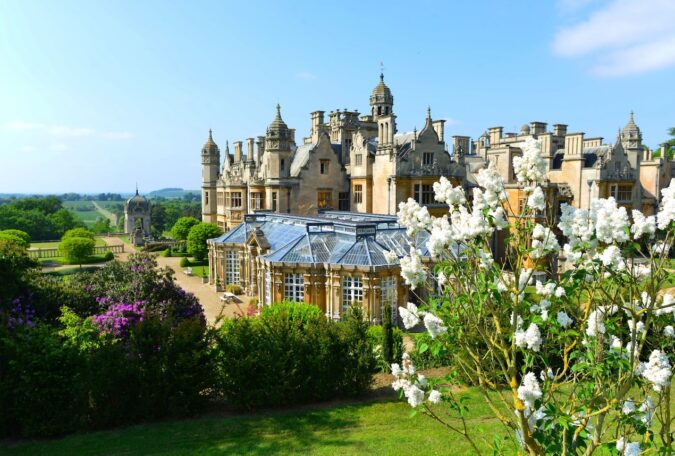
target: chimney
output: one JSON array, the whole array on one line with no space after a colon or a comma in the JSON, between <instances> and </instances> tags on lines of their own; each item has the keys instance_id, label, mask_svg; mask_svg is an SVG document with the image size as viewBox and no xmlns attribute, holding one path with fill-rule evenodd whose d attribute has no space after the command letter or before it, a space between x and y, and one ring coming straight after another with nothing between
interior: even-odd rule
<instances>
[{"instance_id":1,"label":"chimney","mask_svg":"<svg viewBox=\"0 0 675 456\"><path fill-rule=\"evenodd\" d=\"M535 135L546 133L547 125L547 123L534 121L535 122L531 122L530 133L530 134Z\"/></svg>"},{"instance_id":2,"label":"chimney","mask_svg":"<svg viewBox=\"0 0 675 456\"><path fill-rule=\"evenodd\" d=\"M290 138L293 143L295 143L295 136L296 130L295 128L291 128L290 130L289 128Z\"/></svg>"},{"instance_id":3,"label":"chimney","mask_svg":"<svg viewBox=\"0 0 675 456\"><path fill-rule=\"evenodd\" d=\"M488 133L489 137L490 145L494 147L494 146L498 145L502 137L503 129L503 127L491 127L493 128L489 128Z\"/></svg>"},{"instance_id":4,"label":"chimney","mask_svg":"<svg viewBox=\"0 0 675 456\"><path fill-rule=\"evenodd\" d=\"M553 135L555 136L562 137L566 135L567 133L567 125L563 124L554 124L553 127Z\"/></svg>"},{"instance_id":5,"label":"chimney","mask_svg":"<svg viewBox=\"0 0 675 456\"><path fill-rule=\"evenodd\" d=\"M254 160L254 138L247 138L247 161L251 161Z\"/></svg>"},{"instance_id":6,"label":"chimney","mask_svg":"<svg viewBox=\"0 0 675 456\"><path fill-rule=\"evenodd\" d=\"M432 125L435 131L436 132L440 142L444 142L444 126L445 120L436 120L432 122Z\"/></svg>"},{"instance_id":7,"label":"chimney","mask_svg":"<svg viewBox=\"0 0 675 456\"><path fill-rule=\"evenodd\" d=\"M319 133L321 131L324 121L324 111L315 111L311 113L311 138L312 142L317 142Z\"/></svg>"},{"instance_id":8,"label":"chimney","mask_svg":"<svg viewBox=\"0 0 675 456\"><path fill-rule=\"evenodd\" d=\"M258 135L256 145L257 143L257 147L255 159L256 163L260 164L264 151L265 137L263 136L259 136Z\"/></svg>"},{"instance_id":9,"label":"chimney","mask_svg":"<svg viewBox=\"0 0 675 456\"><path fill-rule=\"evenodd\" d=\"M453 154L453 158L458 162L462 161L464 156L471 154L470 147L470 137L466 136L452 136Z\"/></svg>"},{"instance_id":10,"label":"chimney","mask_svg":"<svg viewBox=\"0 0 675 456\"><path fill-rule=\"evenodd\" d=\"M565 157L574 155L578 156L582 155L583 141L584 133L572 133L565 136Z\"/></svg>"},{"instance_id":11,"label":"chimney","mask_svg":"<svg viewBox=\"0 0 675 456\"><path fill-rule=\"evenodd\" d=\"M242 157L242 141L237 141L235 142L234 143L234 163L237 163L241 161Z\"/></svg>"}]
</instances>

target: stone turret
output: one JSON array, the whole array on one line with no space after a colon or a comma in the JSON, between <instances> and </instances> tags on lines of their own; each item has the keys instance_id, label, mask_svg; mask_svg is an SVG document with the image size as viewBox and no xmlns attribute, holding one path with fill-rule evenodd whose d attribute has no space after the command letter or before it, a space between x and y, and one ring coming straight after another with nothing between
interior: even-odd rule
<instances>
[{"instance_id":1,"label":"stone turret","mask_svg":"<svg viewBox=\"0 0 675 456\"><path fill-rule=\"evenodd\" d=\"M220 165L220 152L218 147L214 141L212 135L212 130L209 130L209 136L201 151L202 165L202 220L205 222L215 222L216 218L216 188L218 179L220 175L219 171Z\"/></svg>"},{"instance_id":2,"label":"stone turret","mask_svg":"<svg viewBox=\"0 0 675 456\"><path fill-rule=\"evenodd\" d=\"M384 82L384 77L382 73L380 75L380 82L373 90L370 98L371 114L376 121L381 116L387 116L393 114L393 107L394 99L390 89Z\"/></svg>"}]
</instances>

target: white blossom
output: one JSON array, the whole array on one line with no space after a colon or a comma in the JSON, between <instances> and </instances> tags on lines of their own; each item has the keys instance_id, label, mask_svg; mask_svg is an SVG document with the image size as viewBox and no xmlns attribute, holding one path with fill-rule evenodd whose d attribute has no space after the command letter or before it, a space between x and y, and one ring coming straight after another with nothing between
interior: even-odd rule
<instances>
[{"instance_id":1,"label":"white blossom","mask_svg":"<svg viewBox=\"0 0 675 456\"><path fill-rule=\"evenodd\" d=\"M541 347L542 341L541 334L539 328L535 323L531 323L525 333L525 341L527 345L527 348L532 350L539 353Z\"/></svg>"},{"instance_id":2,"label":"white blossom","mask_svg":"<svg viewBox=\"0 0 675 456\"><path fill-rule=\"evenodd\" d=\"M610 269L617 271L622 271L626 269L626 264L621 255L620 249L615 245L611 245L605 248L603 252L596 255L596 258L600 260L604 266Z\"/></svg>"},{"instance_id":3,"label":"white blossom","mask_svg":"<svg viewBox=\"0 0 675 456\"><path fill-rule=\"evenodd\" d=\"M540 186L537 186L532 193L528 198L527 205L532 208L536 210L541 211L545 210L546 204L545 197L543 191Z\"/></svg>"},{"instance_id":4,"label":"white blossom","mask_svg":"<svg viewBox=\"0 0 675 456\"><path fill-rule=\"evenodd\" d=\"M619 338L614 335L610 335L609 340L609 345L611 350L613 351L620 352L622 349L622 342Z\"/></svg>"},{"instance_id":5,"label":"white blossom","mask_svg":"<svg viewBox=\"0 0 675 456\"><path fill-rule=\"evenodd\" d=\"M672 338L675 337L675 330L672 325L669 325L665 327L663 331L664 336L668 338Z\"/></svg>"},{"instance_id":6,"label":"white blossom","mask_svg":"<svg viewBox=\"0 0 675 456\"><path fill-rule=\"evenodd\" d=\"M636 408L637 410L635 403L631 400L629 399L625 401L622 407L622 413L626 415L628 415L636 411Z\"/></svg>"},{"instance_id":7,"label":"white blossom","mask_svg":"<svg viewBox=\"0 0 675 456\"><path fill-rule=\"evenodd\" d=\"M420 206L413 198L408 198L407 202L401 202L399 205L399 210L397 214L399 223L407 229L408 236L412 236L419 231L423 231L428 229L432 220L430 214L425 206Z\"/></svg>"},{"instance_id":8,"label":"white blossom","mask_svg":"<svg viewBox=\"0 0 675 456\"><path fill-rule=\"evenodd\" d=\"M439 391L435 390L432 390L429 395L429 399L428 397L429 402L433 404L437 404L441 402L442 395Z\"/></svg>"},{"instance_id":9,"label":"white blossom","mask_svg":"<svg viewBox=\"0 0 675 456\"><path fill-rule=\"evenodd\" d=\"M418 309L416 305L408 301L407 307L399 307L399 314L406 329L409 329L419 324L420 320Z\"/></svg>"},{"instance_id":10,"label":"white blossom","mask_svg":"<svg viewBox=\"0 0 675 456\"><path fill-rule=\"evenodd\" d=\"M653 255L658 257L663 256L667 254L669 249L669 245L664 241L655 241L650 247L651 251Z\"/></svg>"},{"instance_id":11,"label":"white blossom","mask_svg":"<svg viewBox=\"0 0 675 456\"><path fill-rule=\"evenodd\" d=\"M536 376L533 372L528 372L524 377L520 386L517 389L518 397L525 405L529 409L533 409L535 401L542 397L542 392L538 382Z\"/></svg>"},{"instance_id":12,"label":"white blossom","mask_svg":"<svg viewBox=\"0 0 675 456\"><path fill-rule=\"evenodd\" d=\"M383 252L384 257L388 264L396 264L398 261L398 256L396 252L387 250Z\"/></svg>"},{"instance_id":13,"label":"white blossom","mask_svg":"<svg viewBox=\"0 0 675 456\"><path fill-rule=\"evenodd\" d=\"M604 319L605 315L604 311L600 307L590 313L588 317L586 333L589 337L596 337L600 334L604 334L605 330Z\"/></svg>"},{"instance_id":14,"label":"white blossom","mask_svg":"<svg viewBox=\"0 0 675 456\"><path fill-rule=\"evenodd\" d=\"M655 391L659 391L670 383L671 371L671 366L668 357L658 349L651 352L648 362L644 364L644 369L642 372L642 376L650 382L651 382Z\"/></svg>"},{"instance_id":15,"label":"white blossom","mask_svg":"<svg viewBox=\"0 0 675 456\"><path fill-rule=\"evenodd\" d=\"M435 200L449 205L451 209L455 206L466 203L466 199L464 191L461 186L453 187L451 182L446 177L442 176L439 181L433 184L433 188L435 193Z\"/></svg>"},{"instance_id":16,"label":"white blossom","mask_svg":"<svg viewBox=\"0 0 675 456\"><path fill-rule=\"evenodd\" d=\"M573 320L563 311L559 311L557 315L557 321L561 327L566 328L570 326L573 322Z\"/></svg>"},{"instance_id":17,"label":"white blossom","mask_svg":"<svg viewBox=\"0 0 675 456\"><path fill-rule=\"evenodd\" d=\"M638 456L640 452L640 444L638 443L625 442L624 437L618 439L616 443L616 448L622 456Z\"/></svg>"},{"instance_id":18,"label":"white blossom","mask_svg":"<svg viewBox=\"0 0 675 456\"><path fill-rule=\"evenodd\" d=\"M413 290L418 286L422 285L426 282L427 272L422 262L421 256L419 251L411 249L410 255L402 257L400 261L401 272L400 273L404 279L406 284L410 286Z\"/></svg>"},{"instance_id":19,"label":"white blossom","mask_svg":"<svg viewBox=\"0 0 675 456\"><path fill-rule=\"evenodd\" d=\"M556 252L561 250L554 233L549 228L537 223L533 229L532 238L532 250L529 255L534 259L540 258L551 252Z\"/></svg>"},{"instance_id":20,"label":"white blossom","mask_svg":"<svg viewBox=\"0 0 675 456\"><path fill-rule=\"evenodd\" d=\"M436 278L437 282L439 287L443 287L447 284L448 280L447 277L443 271L439 271Z\"/></svg>"},{"instance_id":21,"label":"white blossom","mask_svg":"<svg viewBox=\"0 0 675 456\"><path fill-rule=\"evenodd\" d=\"M547 164L541 156L541 145L540 141L530 137L525 142L522 147L523 153L522 157L513 157L513 168L518 182L525 183L538 183L543 181L547 168Z\"/></svg>"},{"instance_id":22,"label":"white blossom","mask_svg":"<svg viewBox=\"0 0 675 456\"><path fill-rule=\"evenodd\" d=\"M661 230L665 230L675 218L675 179L671 179L669 187L661 190L662 197L660 210L657 215L658 228Z\"/></svg>"},{"instance_id":23,"label":"white blossom","mask_svg":"<svg viewBox=\"0 0 675 456\"><path fill-rule=\"evenodd\" d=\"M476 173L475 178L477 183L483 189L480 193L480 197L476 198L476 191L481 189L474 189L474 208L477 208L476 203L483 204L493 209L497 208L502 201L506 200L506 195L502 178L500 174L497 170L494 164L490 162L487 168L483 168ZM483 208L482 207L477 209L479 210Z\"/></svg>"},{"instance_id":24,"label":"white blossom","mask_svg":"<svg viewBox=\"0 0 675 456\"><path fill-rule=\"evenodd\" d=\"M411 407L415 408L423 403L424 399L424 391L415 385L412 385L408 388L404 389L404 394L407 399Z\"/></svg>"},{"instance_id":25,"label":"white blossom","mask_svg":"<svg viewBox=\"0 0 675 456\"><path fill-rule=\"evenodd\" d=\"M633 209L632 212L633 224L631 227L631 233L633 233L633 238L636 240L640 239L642 236L647 235L651 238L654 234L656 230L656 216L651 216L645 217L641 211Z\"/></svg>"},{"instance_id":26,"label":"white blossom","mask_svg":"<svg viewBox=\"0 0 675 456\"><path fill-rule=\"evenodd\" d=\"M440 334L447 333L447 328L444 324L443 320L439 318L431 313L427 312L424 316L424 324L429 334L432 339L436 338Z\"/></svg>"}]
</instances>

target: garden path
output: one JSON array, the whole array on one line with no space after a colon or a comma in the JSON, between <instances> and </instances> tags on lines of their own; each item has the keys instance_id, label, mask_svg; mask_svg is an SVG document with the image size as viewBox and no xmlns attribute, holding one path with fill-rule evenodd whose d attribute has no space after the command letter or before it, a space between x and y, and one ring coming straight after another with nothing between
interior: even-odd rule
<instances>
[{"instance_id":1,"label":"garden path","mask_svg":"<svg viewBox=\"0 0 675 456\"><path fill-rule=\"evenodd\" d=\"M205 316L209 324L214 324L221 312L224 318L232 318L245 312L250 298L245 296L237 297L242 302L234 304L225 304L220 299L223 293L218 293L207 283L202 283L202 278L195 276L188 276L182 271L185 269L180 267L180 257L168 257L158 256L157 260L159 267L169 267L175 272L174 276L178 285L186 291L194 294L198 299L204 309ZM135 248L129 244L125 244L125 253L116 254L116 258L122 261L126 261L130 253L136 252ZM122 240L116 237L105 237L103 238L107 245L115 245L124 244Z\"/></svg>"}]
</instances>

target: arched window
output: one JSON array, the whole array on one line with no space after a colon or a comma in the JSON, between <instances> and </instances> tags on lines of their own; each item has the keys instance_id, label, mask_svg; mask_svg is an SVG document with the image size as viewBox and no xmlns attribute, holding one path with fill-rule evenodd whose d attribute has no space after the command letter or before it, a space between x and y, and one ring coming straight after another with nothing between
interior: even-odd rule
<instances>
[{"instance_id":1,"label":"arched window","mask_svg":"<svg viewBox=\"0 0 675 456\"><path fill-rule=\"evenodd\" d=\"M380 106L378 106L377 111L378 115L381 115L382 111L382 107Z\"/></svg>"}]
</instances>

